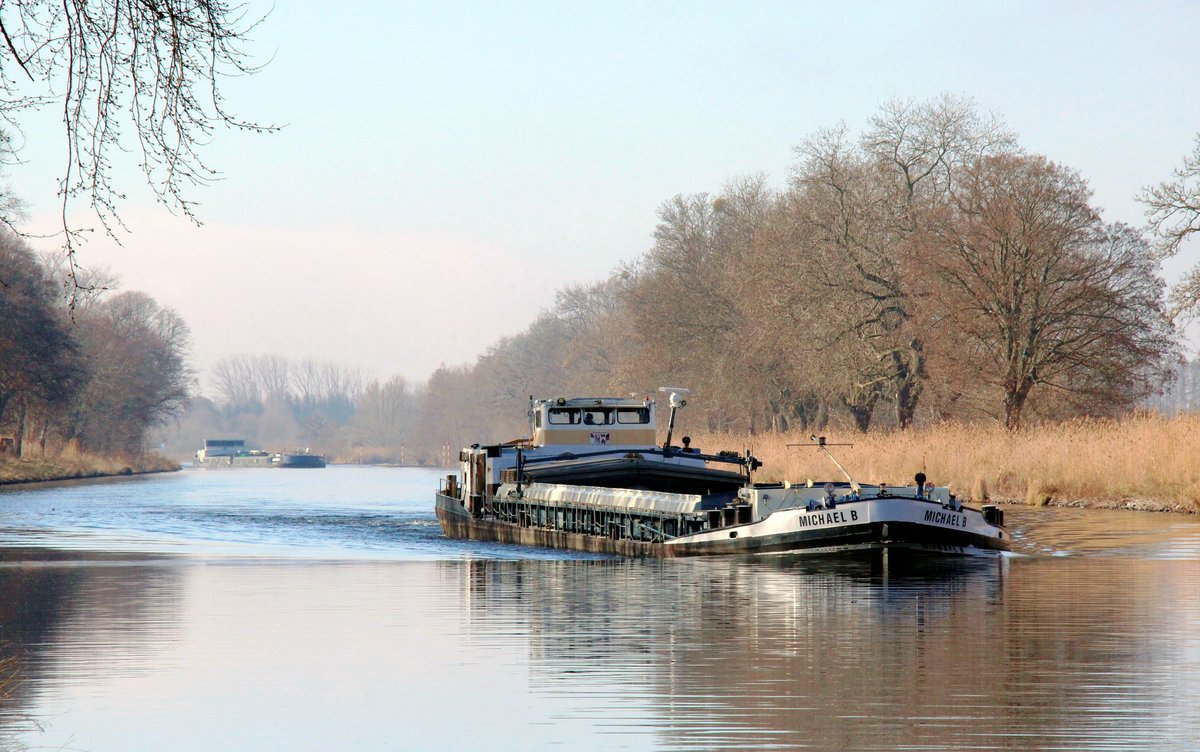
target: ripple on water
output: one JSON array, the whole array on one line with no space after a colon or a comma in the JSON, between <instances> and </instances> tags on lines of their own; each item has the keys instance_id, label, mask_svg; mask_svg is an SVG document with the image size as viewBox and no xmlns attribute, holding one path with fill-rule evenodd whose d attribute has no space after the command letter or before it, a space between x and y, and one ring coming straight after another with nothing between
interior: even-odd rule
<instances>
[{"instance_id":1,"label":"ripple on water","mask_svg":"<svg viewBox=\"0 0 1200 752\"><path fill-rule=\"evenodd\" d=\"M1169 513L1048 507L1016 507L1005 507L1006 524L1014 534L1014 550L1027 554L1049 556L1066 556L1071 555L1160 559L1200 560L1200 516Z\"/></svg>"},{"instance_id":2,"label":"ripple on water","mask_svg":"<svg viewBox=\"0 0 1200 752\"><path fill-rule=\"evenodd\" d=\"M494 558L596 558L567 552L449 540L441 532L432 509L432 493L442 472L434 470L334 467L318 471L286 471L274 469L194 470L173 474L91 484L70 483L3 491L5 515L0 520L0 546L170 554L204 558L255 557L309 559L450 559L483 556Z\"/></svg>"}]
</instances>

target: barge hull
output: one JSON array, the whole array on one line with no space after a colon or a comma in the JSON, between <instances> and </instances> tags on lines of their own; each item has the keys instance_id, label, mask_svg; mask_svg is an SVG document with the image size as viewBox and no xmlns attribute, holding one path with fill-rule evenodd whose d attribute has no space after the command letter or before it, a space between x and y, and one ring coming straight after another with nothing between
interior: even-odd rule
<instances>
[{"instance_id":1,"label":"barge hull","mask_svg":"<svg viewBox=\"0 0 1200 752\"><path fill-rule=\"evenodd\" d=\"M891 549L933 556L964 556L995 555L1005 549L993 539L966 531L957 532L899 521L877 522L815 530L804 530L765 536L738 537L738 533L751 525L728 526L729 538L667 543L620 539L570 532L535 526L524 526L488 518L479 518L469 515L457 498L437 492L435 509L444 534L452 538L564 549L621 556L662 558L718 555L739 556L826 554Z\"/></svg>"},{"instance_id":2,"label":"barge hull","mask_svg":"<svg viewBox=\"0 0 1200 752\"><path fill-rule=\"evenodd\" d=\"M437 493L435 510L443 532L448 537L453 538L572 550L630 557L668 557L673 555L664 544L622 539L611 539L600 536L580 534L539 527L528 527L486 518L475 518L467 514L457 499Z\"/></svg>"}]
</instances>

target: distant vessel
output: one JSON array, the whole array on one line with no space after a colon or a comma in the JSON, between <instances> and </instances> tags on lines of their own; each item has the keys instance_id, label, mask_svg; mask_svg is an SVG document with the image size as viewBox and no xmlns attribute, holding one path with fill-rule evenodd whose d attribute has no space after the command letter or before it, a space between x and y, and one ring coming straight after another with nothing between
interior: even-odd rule
<instances>
[{"instance_id":1,"label":"distant vessel","mask_svg":"<svg viewBox=\"0 0 1200 752\"><path fill-rule=\"evenodd\" d=\"M272 458L269 453L261 450L247 450L243 439L205 439L203 448L195 452L194 466L201 467L270 467Z\"/></svg>"},{"instance_id":2,"label":"distant vessel","mask_svg":"<svg viewBox=\"0 0 1200 752\"><path fill-rule=\"evenodd\" d=\"M327 463L323 455L311 453L307 448L306 450L295 452L287 452L276 455L275 463L278 467L285 468L322 468L326 467Z\"/></svg>"},{"instance_id":3,"label":"distant vessel","mask_svg":"<svg viewBox=\"0 0 1200 752\"><path fill-rule=\"evenodd\" d=\"M860 485L840 466L847 481L826 483L753 483L750 475L761 463L748 452L700 453L685 436L682 448L670 445L676 410L686 404L683 389L663 388L670 396L671 418L664 445L656 446L655 402L648 398L566 398L530 400L531 438L495 445L474 444L460 453L461 473L447 476L435 496L435 510L445 536L635 556L744 555L890 551L934 555L993 553L1009 549L1010 534L1003 527L1003 513L995 507L967 508L945 487L935 487L917 472L912 486ZM828 455L825 439L813 436L814 446Z\"/></svg>"}]
</instances>

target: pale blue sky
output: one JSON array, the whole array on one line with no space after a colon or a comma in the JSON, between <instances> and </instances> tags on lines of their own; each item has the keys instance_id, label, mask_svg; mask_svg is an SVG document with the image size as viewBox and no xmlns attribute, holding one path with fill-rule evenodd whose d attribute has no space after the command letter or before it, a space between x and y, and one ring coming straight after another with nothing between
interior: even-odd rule
<instances>
[{"instance_id":1,"label":"pale blue sky","mask_svg":"<svg viewBox=\"0 0 1200 752\"><path fill-rule=\"evenodd\" d=\"M1026 148L1078 169L1090 182L1108 221L1142 222L1135 193L1177 167L1199 129L1200 3L853 3L303 2L279 0L251 47L271 64L260 75L230 85L230 102L241 115L288 126L271 137L220 132L206 157L226 174L223 181L200 193L202 229L171 218L134 188L126 208L133 234L120 247L99 238L83 248L83 263L110 266L125 282L176 308L192 326L198 367L241 351L335 359L379 377L399 373L422 380L440 363L466 363L502 336L522 330L563 283L595 280L648 248L657 206L675 193L714 192L735 175L761 171L782 186L796 145L816 129L843 121L858 129L884 100L958 94L1005 119ZM10 170L11 183L28 201L35 226L51 223L60 143L52 111L27 128L26 166Z\"/></svg>"}]
</instances>

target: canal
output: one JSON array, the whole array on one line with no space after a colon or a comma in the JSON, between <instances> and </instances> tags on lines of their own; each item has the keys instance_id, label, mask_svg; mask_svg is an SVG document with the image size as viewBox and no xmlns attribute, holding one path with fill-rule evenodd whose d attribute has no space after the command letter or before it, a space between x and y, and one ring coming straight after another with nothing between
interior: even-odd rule
<instances>
[{"instance_id":1,"label":"canal","mask_svg":"<svg viewBox=\"0 0 1200 752\"><path fill-rule=\"evenodd\" d=\"M1200 729L1200 519L1148 513L1012 508L1005 511L1019 551L1001 558L901 566L835 559L640 561L443 539L431 509L439 471L332 466L323 470L200 470L111 481L0 489L0 751L63 749L87 751L565 749L676 750L776 749L917 750L1194 750Z\"/></svg>"}]
</instances>

